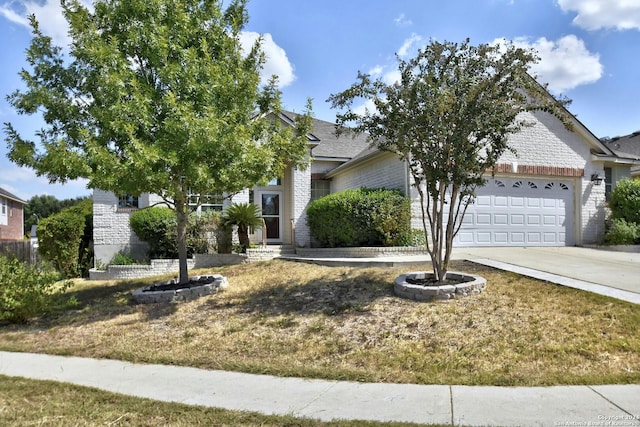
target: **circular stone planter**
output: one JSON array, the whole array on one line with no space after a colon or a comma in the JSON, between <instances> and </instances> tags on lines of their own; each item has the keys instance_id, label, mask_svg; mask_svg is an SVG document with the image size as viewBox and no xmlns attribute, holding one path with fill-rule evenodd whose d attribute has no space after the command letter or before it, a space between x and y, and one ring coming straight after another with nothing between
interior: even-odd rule
<instances>
[{"instance_id":1,"label":"circular stone planter","mask_svg":"<svg viewBox=\"0 0 640 427\"><path fill-rule=\"evenodd\" d=\"M407 281L413 279L418 280L427 278L434 275L429 272L412 272L398 276L394 283L394 291L398 296L419 301L444 301L478 294L484 290L486 286L486 279L479 276L464 273L450 272L447 275L447 279L451 284L433 285L412 284Z\"/></svg>"},{"instance_id":2,"label":"circular stone planter","mask_svg":"<svg viewBox=\"0 0 640 427\"><path fill-rule=\"evenodd\" d=\"M157 283L144 288L140 288L133 292L133 298L137 303L142 304L168 302L180 302L192 300L204 296L213 294L225 289L228 285L228 281L226 277L221 275L208 275L204 276L196 276L191 278L186 286L175 289L168 289L162 290L162 288L167 288L176 287L178 282L174 279L169 281Z\"/></svg>"}]
</instances>

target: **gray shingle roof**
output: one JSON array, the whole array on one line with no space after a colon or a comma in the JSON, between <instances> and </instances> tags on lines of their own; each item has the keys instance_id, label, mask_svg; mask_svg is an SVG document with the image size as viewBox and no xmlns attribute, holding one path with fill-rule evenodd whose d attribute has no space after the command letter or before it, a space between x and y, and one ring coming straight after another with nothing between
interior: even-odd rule
<instances>
[{"instance_id":1,"label":"gray shingle roof","mask_svg":"<svg viewBox=\"0 0 640 427\"><path fill-rule=\"evenodd\" d=\"M335 134L335 125L336 124L313 118L313 126L312 135L318 138L319 142L317 146L313 148L312 153L313 157L346 158L351 159L370 147L366 135L357 135L354 139L352 133L346 131L338 137ZM282 111L282 113L294 121L297 114L289 111Z\"/></svg>"},{"instance_id":2,"label":"gray shingle roof","mask_svg":"<svg viewBox=\"0 0 640 427\"><path fill-rule=\"evenodd\" d=\"M19 202L23 204L24 204L28 203L13 194L7 191L0 187L0 196L5 198L13 200Z\"/></svg>"},{"instance_id":3,"label":"gray shingle roof","mask_svg":"<svg viewBox=\"0 0 640 427\"><path fill-rule=\"evenodd\" d=\"M615 154L621 157L628 158L640 159L640 130L628 135L604 140L603 141Z\"/></svg>"}]
</instances>

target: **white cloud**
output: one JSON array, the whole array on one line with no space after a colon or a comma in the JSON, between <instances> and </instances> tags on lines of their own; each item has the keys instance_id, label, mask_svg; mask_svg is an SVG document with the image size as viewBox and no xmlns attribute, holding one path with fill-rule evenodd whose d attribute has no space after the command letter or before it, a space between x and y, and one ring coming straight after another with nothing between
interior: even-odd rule
<instances>
[{"instance_id":1,"label":"white cloud","mask_svg":"<svg viewBox=\"0 0 640 427\"><path fill-rule=\"evenodd\" d=\"M394 23L399 27L404 27L411 26L413 23L410 19L406 18L405 14L401 13L398 17L394 19Z\"/></svg>"},{"instance_id":2,"label":"white cloud","mask_svg":"<svg viewBox=\"0 0 640 427\"><path fill-rule=\"evenodd\" d=\"M29 22L27 17L32 14L35 15L42 33L52 38L55 45L66 46L70 40L68 34L68 25L63 13L59 0L46 0L43 2L31 0L17 0L0 5L0 14L10 21L23 26L30 30ZM85 6L90 7L86 3Z\"/></svg>"},{"instance_id":3,"label":"white cloud","mask_svg":"<svg viewBox=\"0 0 640 427\"><path fill-rule=\"evenodd\" d=\"M407 56L409 50L417 44L421 43L423 40L422 36L415 33L411 33L413 34L407 39L404 42L397 52L397 55L402 58Z\"/></svg>"},{"instance_id":4,"label":"white cloud","mask_svg":"<svg viewBox=\"0 0 640 427\"><path fill-rule=\"evenodd\" d=\"M377 108L372 100L368 99L363 104L359 106L354 108L353 111L356 114L362 116L366 115L368 113L375 113L377 112Z\"/></svg>"},{"instance_id":5,"label":"white cloud","mask_svg":"<svg viewBox=\"0 0 640 427\"><path fill-rule=\"evenodd\" d=\"M22 26L30 30L30 26L27 17L32 14L36 17L43 34L52 37L54 44L60 46L67 46L70 40L68 33L68 25L62 11L59 0L47 0L43 2L36 0L16 0L0 4L0 14L10 21ZM275 43L271 35L267 33L263 35L263 47L267 60L263 70L263 81L267 80L273 74L278 75L280 86L284 87L290 84L295 80L294 69L288 59L285 51ZM241 41L244 48L249 51L259 34L245 31L241 36ZM82 2L85 6L91 9L91 4Z\"/></svg>"},{"instance_id":6,"label":"white cloud","mask_svg":"<svg viewBox=\"0 0 640 427\"><path fill-rule=\"evenodd\" d=\"M279 79L279 86L284 87L290 85L295 80L294 67L290 62L284 49L277 45L270 34L267 33L262 35L262 50L265 52L266 62L261 73L262 82L264 83L273 75L277 75ZM243 48L247 53L251 48L260 35L254 32L241 32L240 39Z\"/></svg>"},{"instance_id":7,"label":"white cloud","mask_svg":"<svg viewBox=\"0 0 640 427\"><path fill-rule=\"evenodd\" d=\"M531 66L532 74L537 76L538 81L549 84L549 88L552 92L559 93L569 90L581 85L595 82L600 79L603 73L603 68L598 54L590 52L586 47L583 41L574 35L567 35L555 41L548 40L543 37L533 41L526 38L519 38L513 41L516 46L524 48L533 48L538 54L540 58L539 62ZM504 39L496 39L493 43L500 44L504 43Z\"/></svg>"},{"instance_id":8,"label":"white cloud","mask_svg":"<svg viewBox=\"0 0 640 427\"><path fill-rule=\"evenodd\" d=\"M619 30L640 29L640 2L637 0L557 0L561 9L566 12L570 11L577 12L577 14L573 21L574 24L588 30L595 30L605 28L615 28Z\"/></svg>"}]
</instances>

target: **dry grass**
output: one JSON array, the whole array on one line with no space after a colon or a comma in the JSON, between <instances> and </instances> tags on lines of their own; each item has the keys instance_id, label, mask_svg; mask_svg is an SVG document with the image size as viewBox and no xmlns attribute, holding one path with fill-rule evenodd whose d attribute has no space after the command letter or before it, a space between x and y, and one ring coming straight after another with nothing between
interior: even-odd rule
<instances>
[{"instance_id":1,"label":"dry grass","mask_svg":"<svg viewBox=\"0 0 640 427\"><path fill-rule=\"evenodd\" d=\"M486 278L489 286L481 295L446 303L422 303L396 298L391 290L394 277L408 269L329 267L282 261L273 261L214 270L229 277L230 287L223 293L183 304L134 305L129 298L132 290L148 282L79 282L72 291L82 305L56 317L40 319L27 326L5 326L0 329L0 349L30 351L181 365L279 375L366 381L433 384L463 384L522 385L640 383L640 306L546 283L468 263L454 264L455 269L480 274Z\"/></svg>"}]
</instances>

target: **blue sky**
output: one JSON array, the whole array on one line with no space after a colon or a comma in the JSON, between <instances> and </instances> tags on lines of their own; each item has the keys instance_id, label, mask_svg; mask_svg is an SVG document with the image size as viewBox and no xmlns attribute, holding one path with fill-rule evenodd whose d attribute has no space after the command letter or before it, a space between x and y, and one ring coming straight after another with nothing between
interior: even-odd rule
<instances>
[{"instance_id":1,"label":"blue sky","mask_svg":"<svg viewBox=\"0 0 640 427\"><path fill-rule=\"evenodd\" d=\"M249 3L250 21L243 36L248 43L262 33L268 61L264 73L279 75L285 108L296 111L303 110L307 98L312 98L315 117L333 122L335 114L325 102L329 95L344 90L354 81L359 70L393 82L397 56L409 57L432 39L458 42L470 37L472 44L491 43L503 38L537 50L542 61L531 71L556 94L562 93L574 101L568 108L598 137L625 135L640 129L640 0L447 0L341 0L303 1L295 0L254 0ZM0 71L0 122L11 122L28 139L41 124L39 117L18 117L5 100L5 95L22 86L17 74L24 65L24 53L31 37L26 18L28 13L35 13L44 33L53 37L59 45L66 45L66 24L60 12L59 0L0 0L0 32L2 65ZM61 199L91 194L82 181L53 186L30 170L18 167L7 159L4 135L0 144L0 186L27 200L36 194L51 194Z\"/></svg>"}]
</instances>

